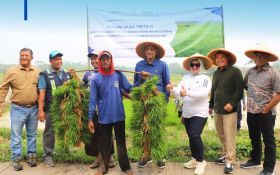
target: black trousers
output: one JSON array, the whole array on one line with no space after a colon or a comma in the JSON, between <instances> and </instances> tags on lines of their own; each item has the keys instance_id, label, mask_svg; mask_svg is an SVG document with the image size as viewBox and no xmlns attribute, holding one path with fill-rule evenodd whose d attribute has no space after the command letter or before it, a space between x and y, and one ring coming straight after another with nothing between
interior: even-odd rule
<instances>
[{"instance_id":1,"label":"black trousers","mask_svg":"<svg viewBox=\"0 0 280 175\"><path fill-rule=\"evenodd\" d=\"M269 172L273 172L276 160L276 146L274 134L274 128L276 116L270 112L266 114L257 113L259 114L257 114L247 113L247 121L249 132L250 140L251 138L252 150L250 155L252 161L259 164L261 163L262 153L262 149L261 136L262 134L264 145L265 145L264 154L264 161L263 168Z\"/></svg>"},{"instance_id":2,"label":"black trousers","mask_svg":"<svg viewBox=\"0 0 280 175\"><path fill-rule=\"evenodd\" d=\"M98 155L100 151L99 152L99 147L100 133L98 125L98 117L97 115L93 117L94 126L95 130L94 134L91 134L91 138L90 142L85 144L85 153L90 156L98 156ZM111 154L114 154L114 149L113 138L112 141Z\"/></svg>"},{"instance_id":3,"label":"black trousers","mask_svg":"<svg viewBox=\"0 0 280 175\"><path fill-rule=\"evenodd\" d=\"M119 164L122 171L126 171L130 169L131 169L128 158L126 145L125 132L125 121L121 121L121 122L112 123L108 124L100 124L99 122L100 140L100 152L102 156L102 158L101 167L105 169L103 171L107 172L108 171L108 167L109 161L111 155L112 141L112 130L114 127L115 137L116 137L117 151Z\"/></svg>"},{"instance_id":4,"label":"black trousers","mask_svg":"<svg viewBox=\"0 0 280 175\"><path fill-rule=\"evenodd\" d=\"M204 128L207 118L197 117L199 116L194 116L190 118L184 118L184 122L187 134L188 134L191 151L192 157L196 159L198 162L202 162L204 159L203 147L203 143L201 138L201 134Z\"/></svg>"}]
</instances>

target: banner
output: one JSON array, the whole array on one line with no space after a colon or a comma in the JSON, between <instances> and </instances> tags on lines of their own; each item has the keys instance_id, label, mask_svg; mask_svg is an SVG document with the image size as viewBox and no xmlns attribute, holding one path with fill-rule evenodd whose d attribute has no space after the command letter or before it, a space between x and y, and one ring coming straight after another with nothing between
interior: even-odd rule
<instances>
[{"instance_id":1,"label":"banner","mask_svg":"<svg viewBox=\"0 0 280 175\"><path fill-rule=\"evenodd\" d=\"M137 44L144 41L151 41L159 43L164 47L166 52L165 57L184 57L189 56L195 53L199 53L205 55L211 50L215 48L224 47L223 14L222 7L213 7L209 8L198 9L176 12L124 12L118 11L92 10L88 9L88 40L89 52L93 51L107 50L111 52L115 58L132 58L137 57L135 50Z\"/></svg>"}]
</instances>

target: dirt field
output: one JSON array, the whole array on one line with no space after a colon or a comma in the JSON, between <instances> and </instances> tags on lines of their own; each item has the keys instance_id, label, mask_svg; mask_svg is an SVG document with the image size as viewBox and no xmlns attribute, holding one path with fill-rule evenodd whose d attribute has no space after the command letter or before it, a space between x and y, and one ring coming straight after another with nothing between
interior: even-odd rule
<instances>
[{"instance_id":1,"label":"dirt field","mask_svg":"<svg viewBox=\"0 0 280 175\"><path fill-rule=\"evenodd\" d=\"M24 165L24 170L19 172L15 172L11 167L10 163L6 162L4 163L0 163L0 175L93 175L97 170L88 169L88 165L80 164L60 164L53 168L46 168L41 162L37 167L29 168L25 162ZM154 164L149 165L149 166L142 169L138 168L135 163L131 165L136 175L192 175L194 170L184 169L182 163L167 163L166 169L161 169L157 168ZM206 169L204 175L222 175L224 166L213 164L215 163L207 163ZM236 164L235 169L233 175L254 175L258 174L261 170L261 168L245 170L239 168L239 164ZM123 175L118 165L114 168L109 170L108 175ZM280 162L277 162L275 169L275 175L280 175Z\"/></svg>"}]
</instances>

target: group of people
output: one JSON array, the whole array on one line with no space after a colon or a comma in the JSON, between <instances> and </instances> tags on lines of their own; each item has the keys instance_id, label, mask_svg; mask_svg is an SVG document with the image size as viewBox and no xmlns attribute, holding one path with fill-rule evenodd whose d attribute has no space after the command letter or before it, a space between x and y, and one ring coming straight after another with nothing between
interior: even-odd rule
<instances>
[{"instance_id":1,"label":"group of people","mask_svg":"<svg viewBox=\"0 0 280 175\"><path fill-rule=\"evenodd\" d=\"M167 103L171 93L182 100L182 109L181 120L185 127L189 140L192 156L191 160L184 164L184 168L194 168L194 174L200 175L204 173L206 163L203 152L203 143L201 136L209 114L214 114L215 127L222 146L222 156L216 159L216 163L225 165L224 173L229 174L233 172L236 161L236 149L235 136L237 129L237 113L243 94L244 89L247 90L247 121L252 147L250 158L246 163L240 165L241 168L260 167L262 158L262 149L261 134L265 145L263 169L259 175L269 175L273 174L276 158L276 147L274 135L274 127L276 115L275 107L280 100L280 74L270 66L268 62L275 61L279 58L263 44L259 44L253 49L247 50L244 54L255 61L255 66L247 71L244 80L240 70L234 66L237 60L235 55L227 49L221 48L211 50L207 56L197 53L186 58L183 62L183 67L189 71L183 78L177 87L170 80L170 75L167 64L161 60L165 54L165 50L160 44L153 42L142 42L136 46L136 54L143 59L136 64L135 71L134 81L131 85L124 74L114 69L113 56L109 51L102 51L98 53L89 53L88 56L95 70L86 72L82 80L90 90L88 121L89 131L93 133L90 143L85 144L85 150L86 154L97 157L90 168L99 168L95 175L106 174L110 167L117 165L113 157L114 149L112 134L113 128L115 134L119 164L122 171L129 175L134 174L129 162L126 145L125 128L125 112L122 100L124 95L129 97L129 93L133 87L142 85L150 75L158 75L159 81L156 85L159 91L164 93ZM22 148L21 144L23 127L25 124L27 136L27 164L32 167L36 166L36 141L38 120L45 123L45 128L43 136L44 164L50 167L55 166L53 158L55 143L55 135L52 125L52 118L50 110L54 90L65 82L71 79L71 74L62 68L62 53L57 51L51 51L49 55L50 68L43 71L32 65L33 53L30 48L22 48L20 52L20 64L7 70L0 87L0 105L4 102L10 87L12 91L11 100L11 144L13 168L17 170L22 170ZM206 70L211 68L214 63L217 67L212 80L206 74ZM142 168L148 165L152 160L139 159L138 167ZM165 167L165 162L157 159L157 165L160 169Z\"/></svg>"},{"instance_id":2,"label":"group of people","mask_svg":"<svg viewBox=\"0 0 280 175\"><path fill-rule=\"evenodd\" d=\"M236 57L233 53L226 49L222 48L215 49L210 51L207 56L196 54L186 58L183 63L184 68L190 71L190 74L185 75L179 85L175 87L171 84L167 85L167 89L182 100L182 122L185 126L188 135L192 157L190 161L184 164L184 168L195 168L194 174L203 174L206 163L203 156L203 144L201 136L204 126L207 120L208 114L214 114L214 121L218 136L222 145L222 155L216 161L217 164L225 165L224 169L224 173L229 174L233 173L234 165L236 162L236 145L235 138L236 132L240 127L240 120L239 123L237 113L241 108L240 101L243 97L243 89L247 90L247 122L252 148L249 160L245 163L240 164L240 168L252 168L261 166L262 150L261 134L265 145L263 169L259 175L272 175L273 173L276 160L276 146L274 134L274 129L276 113L275 107L280 101L280 74L270 66L268 62L276 61L278 58L264 43L258 43L255 48L246 51L245 55L254 60L255 66L247 71L244 80L241 73L237 67L233 66L236 62ZM205 73L213 64L218 67L214 73L212 81ZM208 95L210 92L210 100L208 103Z\"/></svg>"}]
</instances>

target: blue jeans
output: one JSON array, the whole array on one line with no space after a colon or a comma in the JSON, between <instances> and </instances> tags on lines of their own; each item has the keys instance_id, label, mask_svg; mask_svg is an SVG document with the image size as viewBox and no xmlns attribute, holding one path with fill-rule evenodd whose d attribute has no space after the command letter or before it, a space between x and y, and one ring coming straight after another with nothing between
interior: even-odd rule
<instances>
[{"instance_id":1,"label":"blue jeans","mask_svg":"<svg viewBox=\"0 0 280 175\"><path fill-rule=\"evenodd\" d=\"M11 145L10 145L12 152L12 158L10 159L14 160L23 157L21 156L22 146L22 132L24 124L25 124L27 137L27 154L36 154L36 143L37 133L38 119L37 117L38 109L36 105L32 107L28 108L23 107L13 104L11 104L11 109L10 113L11 119Z\"/></svg>"}]
</instances>

